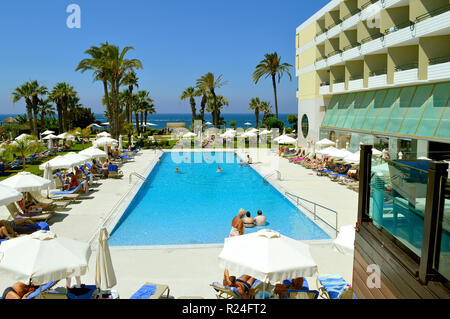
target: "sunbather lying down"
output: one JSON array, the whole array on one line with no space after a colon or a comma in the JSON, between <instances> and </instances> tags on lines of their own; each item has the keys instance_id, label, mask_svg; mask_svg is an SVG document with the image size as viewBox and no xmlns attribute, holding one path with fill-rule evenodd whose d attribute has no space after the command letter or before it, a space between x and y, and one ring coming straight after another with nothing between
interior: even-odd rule
<instances>
[{"instance_id":1,"label":"sunbather lying down","mask_svg":"<svg viewBox=\"0 0 450 319\"><path fill-rule=\"evenodd\" d=\"M10 287L6 288L2 295L3 299L25 299L32 293L36 290L36 287L30 283L30 285L27 285L21 282L16 283Z\"/></svg>"},{"instance_id":2,"label":"sunbather lying down","mask_svg":"<svg viewBox=\"0 0 450 319\"><path fill-rule=\"evenodd\" d=\"M287 284L279 284L275 285L274 293L278 295L280 299L284 299L286 297L287 291L291 289L296 290L301 290L303 285L304 278L302 277L298 277L300 278L293 279L291 283Z\"/></svg>"},{"instance_id":3,"label":"sunbather lying down","mask_svg":"<svg viewBox=\"0 0 450 319\"><path fill-rule=\"evenodd\" d=\"M242 276L241 278L237 278L234 276L229 276L229 274L228 269L225 269L224 276L223 284L224 286L233 287L237 288L237 289L243 298L244 299L250 299L251 293L250 295L251 288L256 279L250 276L246 275Z\"/></svg>"}]
</instances>

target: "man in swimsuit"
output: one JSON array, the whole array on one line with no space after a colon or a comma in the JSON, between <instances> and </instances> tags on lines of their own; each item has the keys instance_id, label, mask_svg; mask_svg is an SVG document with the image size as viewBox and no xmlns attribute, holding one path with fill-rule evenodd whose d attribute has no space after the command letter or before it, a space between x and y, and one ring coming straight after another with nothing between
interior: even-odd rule
<instances>
[{"instance_id":1,"label":"man in swimsuit","mask_svg":"<svg viewBox=\"0 0 450 319\"><path fill-rule=\"evenodd\" d=\"M219 164L217 171L216 169L216 172L222 172L223 170L220 166Z\"/></svg>"},{"instance_id":2,"label":"man in swimsuit","mask_svg":"<svg viewBox=\"0 0 450 319\"><path fill-rule=\"evenodd\" d=\"M241 208L238 213L238 216L234 217L232 221L232 227L229 236L232 237L242 235L244 234L244 227L242 219L245 216L246 212L243 208Z\"/></svg>"},{"instance_id":3,"label":"man in swimsuit","mask_svg":"<svg viewBox=\"0 0 450 319\"><path fill-rule=\"evenodd\" d=\"M229 276L229 274L228 269L225 269L224 276L223 285L229 287L233 287L237 288L243 299L250 299L252 294L250 294L251 288L254 283L256 279L250 276L246 275L242 276L241 278L237 278L234 276Z\"/></svg>"},{"instance_id":4,"label":"man in swimsuit","mask_svg":"<svg viewBox=\"0 0 450 319\"><path fill-rule=\"evenodd\" d=\"M262 215L262 211L260 210L258 210L257 215L259 215L255 217L254 220L257 226L264 226L266 223L266 217Z\"/></svg>"},{"instance_id":5,"label":"man in swimsuit","mask_svg":"<svg viewBox=\"0 0 450 319\"><path fill-rule=\"evenodd\" d=\"M31 282L27 285L21 282L16 283L10 287L6 288L3 294L3 299L25 299L32 293L36 290L36 288Z\"/></svg>"}]
</instances>

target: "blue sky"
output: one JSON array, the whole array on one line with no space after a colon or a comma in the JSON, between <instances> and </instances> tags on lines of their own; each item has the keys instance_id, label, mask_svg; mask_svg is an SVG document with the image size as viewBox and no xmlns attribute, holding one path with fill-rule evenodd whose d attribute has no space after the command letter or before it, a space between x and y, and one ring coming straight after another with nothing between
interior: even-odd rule
<instances>
[{"instance_id":1,"label":"blue sky","mask_svg":"<svg viewBox=\"0 0 450 319\"><path fill-rule=\"evenodd\" d=\"M194 0L190 1L116 0L52 0L28 1L2 1L0 16L0 40L3 44L0 53L0 113L25 113L24 102L13 104L10 99L13 89L26 81L36 79L42 84L50 88L57 82L65 81L75 86L84 105L92 108L94 112L101 112L102 85L92 81L91 73L74 72L79 61L85 57L84 51L91 46L107 41L121 47L132 46L136 49L128 56L142 60L144 69L138 71L141 89L149 90L154 99L158 113L190 113L189 101L179 102L179 96L184 88L195 85L195 80L207 72L222 74L228 84L217 92L228 98L230 105L223 113L247 113L249 99L257 96L273 103L273 92L270 79L262 80L257 86L252 82L251 75L255 67L266 53L277 51L284 62L295 65L295 28L328 2L324 0L307 1L301 0L236 0L218 1ZM292 82L285 76L279 86L279 113L297 113L295 70L291 68ZM81 6L81 29L69 29L66 25L66 8L71 2Z\"/></svg>"}]
</instances>

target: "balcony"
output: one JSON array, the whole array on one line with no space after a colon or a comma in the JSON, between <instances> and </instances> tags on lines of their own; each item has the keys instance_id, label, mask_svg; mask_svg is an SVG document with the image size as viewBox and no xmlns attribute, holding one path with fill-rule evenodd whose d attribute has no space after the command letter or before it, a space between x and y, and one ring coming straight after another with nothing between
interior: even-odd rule
<instances>
[{"instance_id":1,"label":"balcony","mask_svg":"<svg viewBox=\"0 0 450 319\"><path fill-rule=\"evenodd\" d=\"M383 36L383 34L379 33L374 33L376 34L372 34L367 37L362 39L361 42L361 44L364 44L376 39L377 39Z\"/></svg>"},{"instance_id":2,"label":"balcony","mask_svg":"<svg viewBox=\"0 0 450 319\"><path fill-rule=\"evenodd\" d=\"M386 86L387 84L387 75L385 74L381 74L383 75L370 76L368 79L368 87L369 89Z\"/></svg>"},{"instance_id":3,"label":"balcony","mask_svg":"<svg viewBox=\"0 0 450 319\"><path fill-rule=\"evenodd\" d=\"M327 56L327 58L334 56L334 55L342 53L342 51L338 49L339 50L336 50L332 52L330 52Z\"/></svg>"},{"instance_id":4,"label":"balcony","mask_svg":"<svg viewBox=\"0 0 450 319\"><path fill-rule=\"evenodd\" d=\"M363 80L362 76L358 79L354 78L350 78L350 79L348 83L348 91L359 90L363 89Z\"/></svg>"},{"instance_id":5,"label":"balcony","mask_svg":"<svg viewBox=\"0 0 450 319\"><path fill-rule=\"evenodd\" d=\"M360 9L356 9L350 12L346 15L343 18L342 16L342 21L344 21L348 19L361 11Z\"/></svg>"},{"instance_id":6,"label":"balcony","mask_svg":"<svg viewBox=\"0 0 450 319\"><path fill-rule=\"evenodd\" d=\"M448 62L438 63L431 65L428 66L428 79L429 81L434 80L446 80L450 79L450 61Z\"/></svg>"},{"instance_id":7,"label":"balcony","mask_svg":"<svg viewBox=\"0 0 450 319\"><path fill-rule=\"evenodd\" d=\"M416 62L412 62L414 63L409 63L401 65L395 67L395 71L397 72L400 71L404 71L413 69L417 69L418 67L418 63Z\"/></svg>"},{"instance_id":8,"label":"balcony","mask_svg":"<svg viewBox=\"0 0 450 319\"><path fill-rule=\"evenodd\" d=\"M321 85L319 89L319 94L321 95L325 95L330 94L330 86L328 85Z\"/></svg>"},{"instance_id":9,"label":"balcony","mask_svg":"<svg viewBox=\"0 0 450 319\"><path fill-rule=\"evenodd\" d=\"M368 1L361 6L361 10L363 10L370 6L371 5L377 2L379 0L370 0Z\"/></svg>"},{"instance_id":10,"label":"balcony","mask_svg":"<svg viewBox=\"0 0 450 319\"><path fill-rule=\"evenodd\" d=\"M411 68L400 71L397 71L401 69L396 68L396 73L395 71L394 73L394 84L399 84L413 82L418 81L418 71L417 67L415 68ZM409 64L413 66L413 63Z\"/></svg>"},{"instance_id":11,"label":"balcony","mask_svg":"<svg viewBox=\"0 0 450 319\"><path fill-rule=\"evenodd\" d=\"M414 29L414 23L410 21L405 21L405 22L398 24L389 28L385 29L384 34L386 35L397 31L404 28L409 27L410 27L411 31Z\"/></svg>"},{"instance_id":12,"label":"balcony","mask_svg":"<svg viewBox=\"0 0 450 319\"><path fill-rule=\"evenodd\" d=\"M363 44L359 47L356 47L342 52L342 54L332 56L325 61L323 60L298 71L298 74L304 74L316 70L326 69L331 66L350 60L358 59L362 56L376 52L392 46L400 46L405 45L410 41L421 37L430 36L440 31L450 27L450 10L444 13L414 24L414 28L407 27L383 36L380 34L378 39L375 39Z\"/></svg>"},{"instance_id":13,"label":"balcony","mask_svg":"<svg viewBox=\"0 0 450 319\"><path fill-rule=\"evenodd\" d=\"M361 44L359 42L356 42L352 43L344 47L343 46L343 51L346 51L356 47L359 47Z\"/></svg>"},{"instance_id":14,"label":"balcony","mask_svg":"<svg viewBox=\"0 0 450 319\"><path fill-rule=\"evenodd\" d=\"M416 23L420 22L434 16L444 13L450 10L450 4L448 4L444 6L430 11L416 17L415 22Z\"/></svg>"}]
</instances>

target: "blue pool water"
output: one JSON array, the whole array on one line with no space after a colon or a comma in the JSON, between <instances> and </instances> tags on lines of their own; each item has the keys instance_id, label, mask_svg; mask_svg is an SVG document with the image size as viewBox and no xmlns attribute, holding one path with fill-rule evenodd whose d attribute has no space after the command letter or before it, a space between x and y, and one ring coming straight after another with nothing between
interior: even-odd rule
<instances>
[{"instance_id":1,"label":"blue pool water","mask_svg":"<svg viewBox=\"0 0 450 319\"><path fill-rule=\"evenodd\" d=\"M222 243L229 234L232 220L240 208L250 211L253 218L259 208L266 217L268 223L265 227L245 228L246 233L252 232L265 228L270 228L292 238L301 240L330 238L326 233L309 219L270 184L263 183L263 178L249 166L240 167L238 158L231 152L214 152L210 153L175 153L176 159L169 153L164 153L161 164L157 164L140 190L112 232L109 241L110 245L119 246L199 244ZM216 172L218 164L224 169L220 174ZM174 173L177 166L182 173ZM187 163L178 163L186 159Z\"/></svg>"}]
</instances>

